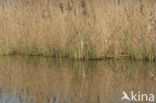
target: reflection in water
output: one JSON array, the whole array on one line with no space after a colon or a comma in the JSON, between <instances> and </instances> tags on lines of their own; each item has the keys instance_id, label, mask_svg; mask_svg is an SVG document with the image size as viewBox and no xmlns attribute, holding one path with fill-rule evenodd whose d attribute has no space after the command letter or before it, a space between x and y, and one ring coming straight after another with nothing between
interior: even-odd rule
<instances>
[{"instance_id":1,"label":"reflection in water","mask_svg":"<svg viewBox=\"0 0 156 103\"><path fill-rule=\"evenodd\" d=\"M110 61L112 60L104 61L78 61L64 60L48 58L19 57L8 57L10 58L5 57L0 59L0 103L121 103L122 92L123 90L129 92L133 90L137 93L138 91L149 94L151 93L156 94L156 64L149 62L140 62L124 60L116 61ZM129 103L126 100L125 103Z\"/></svg>"}]
</instances>

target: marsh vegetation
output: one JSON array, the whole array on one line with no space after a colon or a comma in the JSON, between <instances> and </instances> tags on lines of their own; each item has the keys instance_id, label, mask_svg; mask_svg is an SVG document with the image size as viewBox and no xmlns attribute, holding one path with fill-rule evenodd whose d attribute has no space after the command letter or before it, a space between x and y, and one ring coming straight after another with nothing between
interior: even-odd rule
<instances>
[{"instance_id":1,"label":"marsh vegetation","mask_svg":"<svg viewBox=\"0 0 156 103\"><path fill-rule=\"evenodd\" d=\"M51 56L59 58L65 57L75 59L94 59L117 58L127 58L145 60L155 60L156 58L156 5L154 0L132 0L128 5L121 1L117 4L112 4L112 1L102 0L36 0L14 0L14 2L5 1L0 4L0 54L5 55L9 55L11 54L16 55L43 56Z\"/></svg>"},{"instance_id":2,"label":"marsh vegetation","mask_svg":"<svg viewBox=\"0 0 156 103\"><path fill-rule=\"evenodd\" d=\"M150 62L147 60L156 61L156 5L155 0L0 0L0 103L121 103L121 99L123 90L129 93L133 90L139 93L151 93L156 94L156 62Z\"/></svg>"}]
</instances>

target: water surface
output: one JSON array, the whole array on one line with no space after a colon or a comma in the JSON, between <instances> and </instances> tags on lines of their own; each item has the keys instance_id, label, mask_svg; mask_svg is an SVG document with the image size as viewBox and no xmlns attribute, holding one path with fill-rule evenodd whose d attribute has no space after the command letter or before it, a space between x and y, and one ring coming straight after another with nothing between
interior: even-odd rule
<instances>
[{"instance_id":1,"label":"water surface","mask_svg":"<svg viewBox=\"0 0 156 103\"><path fill-rule=\"evenodd\" d=\"M125 91L129 94L132 90L137 93L139 91L142 93L150 94L151 93L156 94L156 64L153 62L146 62L136 61L122 60L116 61L112 60L102 61L86 61L70 60L62 59L64 60L48 58L26 57L20 57L15 56L11 57L1 57L0 60L0 103L131 103L127 101L121 102L122 92Z\"/></svg>"}]
</instances>

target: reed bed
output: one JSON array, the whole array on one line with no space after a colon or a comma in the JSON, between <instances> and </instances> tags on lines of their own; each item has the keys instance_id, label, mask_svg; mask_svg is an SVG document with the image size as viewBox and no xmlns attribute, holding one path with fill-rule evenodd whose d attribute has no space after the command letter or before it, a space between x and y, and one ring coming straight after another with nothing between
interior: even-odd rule
<instances>
[{"instance_id":1,"label":"reed bed","mask_svg":"<svg viewBox=\"0 0 156 103\"><path fill-rule=\"evenodd\" d=\"M2 2L0 5L0 54L5 55L16 54L20 55L43 56L51 56L59 58L65 57L73 59L94 59L117 58L125 58L129 57L133 59L148 60L156 60L156 5L154 0L132 0L128 3L123 2L122 0L116 4L106 0L40 0L16 0L11 2Z\"/></svg>"}]
</instances>

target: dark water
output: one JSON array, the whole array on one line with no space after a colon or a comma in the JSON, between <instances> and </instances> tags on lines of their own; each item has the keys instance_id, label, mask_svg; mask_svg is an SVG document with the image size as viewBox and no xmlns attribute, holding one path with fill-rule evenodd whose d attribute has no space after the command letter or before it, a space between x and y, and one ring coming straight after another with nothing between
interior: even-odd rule
<instances>
[{"instance_id":1,"label":"dark water","mask_svg":"<svg viewBox=\"0 0 156 103\"><path fill-rule=\"evenodd\" d=\"M123 90L129 95L131 91L149 94L156 94L156 64L151 62L140 62L125 60L115 61L111 60L103 61L82 61L64 60L48 58L21 57L1 57L0 60L0 103L132 103L126 100L122 101L121 100ZM143 102L146 103L156 103L154 102ZM143 103L142 101L138 103Z\"/></svg>"}]
</instances>

